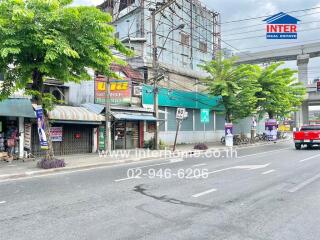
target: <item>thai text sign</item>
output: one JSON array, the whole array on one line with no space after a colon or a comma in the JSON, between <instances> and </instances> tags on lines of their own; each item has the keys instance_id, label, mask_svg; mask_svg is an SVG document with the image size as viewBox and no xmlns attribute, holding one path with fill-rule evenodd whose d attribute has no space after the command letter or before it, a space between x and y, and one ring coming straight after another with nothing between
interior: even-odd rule
<instances>
[{"instance_id":1,"label":"thai text sign","mask_svg":"<svg viewBox=\"0 0 320 240\"><path fill-rule=\"evenodd\" d=\"M130 104L131 100L131 89L129 80L110 80L110 100L111 104L118 105L126 105ZM95 81L95 103L102 104L106 103L106 83L105 78L96 78Z\"/></svg>"},{"instance_id":2,"label":"thai text sign","mask_svg":"<svg viewBox=\"0 0 320 240\"><path fill-rule=\"evenodd\" d=\"M50 130L50 137L52 142L61 142L63 139L63 128L61 127L51 127Z\"/></svg>"},{"instance_id":3,"label":"thai text sign","mask_svg":"<svg viewBox=\"0 0 320 240\"><path fill-rule=\"evenodd\" d=\"M31 147L31 131L32 127L31 123L25 123L24 126L24 148L29 149L30 151Z\"/></svg>"}]
</instances>

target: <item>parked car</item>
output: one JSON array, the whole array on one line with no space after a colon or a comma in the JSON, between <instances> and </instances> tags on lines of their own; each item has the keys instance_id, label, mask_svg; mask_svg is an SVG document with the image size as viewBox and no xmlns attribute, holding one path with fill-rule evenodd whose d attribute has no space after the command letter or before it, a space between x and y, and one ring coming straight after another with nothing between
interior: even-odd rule
<instances>
[{"instance_id":1,"label":"parked car","mask_svg":"<svg viewBox=\"0 0 320 240\"><path fill-rule=\"evenodd\" d=\"M301 149L302 146L306 146L309 148L310 148L315 145L320 145L320 125L305 125L300 128L300 130L293 133L293 137L295 145L295 147L297 150Z\"/></svg>"}]
</instances>

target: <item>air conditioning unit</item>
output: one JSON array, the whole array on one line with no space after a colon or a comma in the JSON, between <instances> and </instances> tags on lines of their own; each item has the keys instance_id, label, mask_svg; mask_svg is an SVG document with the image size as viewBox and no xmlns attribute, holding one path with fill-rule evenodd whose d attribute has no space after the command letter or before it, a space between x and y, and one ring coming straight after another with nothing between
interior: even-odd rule
<instances>
[{"instance_id":1,"label":"air conditioning unit","mask_svg":"<svg viewBox=\"0 0 320 240\"><path fill-rule=\"evenodd\" d=\"M134 86L133 89L133 95L136 96L141 96L142 94L142 86Z\"/></svg>"}]
</instances>

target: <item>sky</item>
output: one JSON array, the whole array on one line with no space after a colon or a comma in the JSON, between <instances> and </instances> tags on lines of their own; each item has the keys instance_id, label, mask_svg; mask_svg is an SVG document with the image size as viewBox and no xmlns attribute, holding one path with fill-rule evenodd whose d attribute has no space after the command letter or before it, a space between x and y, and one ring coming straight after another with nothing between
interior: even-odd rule
<instances>
[{"instance_id":1,"label":"sky","mask_svg":"<svg viewBox=\"0 0 320 240\"><path fill-rule=\"evenodd\" d=\"M315 41L314 39L320 39L320 0L234 0L199 0L210 9L217 11L221 14L221 25L222 39L230 45L223 44L223 47L227 47L237 52L236 48L241 51L247 51L251 52L260 51L282 47L298 45ZM263 21L264 17L245 21L225 23L231 21L235 21L248 18L252 18L276 14L281 11L286 12L297 11L290 14L295 17L301 20L298 26L298 40L271 40L265 38L265 25ZM320 77L320 58L314 58L309 60L309 81ZM75 0L74 5L95 5L100 4L103 0ZM286 62L286 66L296 69L296 61ZM311 10L298 11L297 10L316 8ZM231 44L234 48L230 47Z\"/></svg>"},{"instance_id":2,"label":"sky","mask_svg":"<svg viewBox=\"0 0 320 240\"><path fill-rule=\"evenodd\" d=\"M299 45L312 42L320 41L320 0L240 0L203 0L203 2L208 8L213 9L221 14L221 18L222 38L224 41L240 50L253 52L289 46ZM265 26L262 20L265 18L259 18L246 21L242 21L230 23L226 23L226 22L275 14L281 12L293 12L289 14L301 20L298 25L298 40L269 40L264 37L256 37L256 36L265 35ZM308 73L309 81L320 77L320 57L316 58L310 58L308 66ZM297 69L296 61L285 62L285 66L290 68ZM320 106L308 107L312 110L320 110ZM312 10L302 11L296 11L311 8L317 8ZM254 32L248 33L248 31L253 31L258 30ZM248 38L247 37L255 36L253 38ZM238 39L240 38L246 38L248 39Z\"/></svg>"}]
</instances>

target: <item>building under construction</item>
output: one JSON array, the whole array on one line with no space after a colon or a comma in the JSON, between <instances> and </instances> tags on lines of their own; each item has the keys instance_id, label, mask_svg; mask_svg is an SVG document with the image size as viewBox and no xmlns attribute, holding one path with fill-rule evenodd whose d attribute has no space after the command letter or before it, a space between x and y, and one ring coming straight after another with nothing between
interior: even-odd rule
<instances>
[{"instance_id":1,"label":"building under construction","mask_svg":"<svg viewBox=\"0 0 320 240\"><path fill-rule=\"evenodd\" d=\"M213 141L217 140L223 135L224 123L223 115L216 113L221 110L217 97L213 99L202 92L206 89L199 83L200 79L206 77L206 73L198 66L214 58L220 49L220 17L218 13L205 7L199 0L108 0L97 7L112 14L117 37L128 47L134 50L135 56L125 60L134 68L139 70L144 78L145 83L149 84L153 83L156 75L160 114L159 118L163 120L160 125L160 138L167 143L172 143L177 125L175 112L177 107L187 108L188 118L183 121L179 135L178 142L191 142ZM143 107L153 109L153 86L145 84L142 95ZM210 109L210 123L200 123L200 110L204 108ZM154 60L155 56L153 49L156 49L156 64ZM149 132L145 132L146 140ZM156 15L153 19L151 14ZM149 136L153 136L152 132Z\"/></svg>"},{"instance_id":2,"label":"building under construction","mask_svg":"<svg viewBox=\"0 0 320 240\"><path fill-rule=\"evenodd\" d=\"M117 36L129 47L135 50L136 54L134 64L138 68L149 66L152 61L152 44L151 11L167 4L165 8L156 15L156 30L158 59L159 63L191 70L199 70L198 65L213 58L218 50L221 48L220 39L220 21L218 13L205 7L199 0L177 0L173 1L141 0L109 0L98 6L103 10L109 12L113 17L113 23L116 28Z\"/></svg>"}]
</instances>

